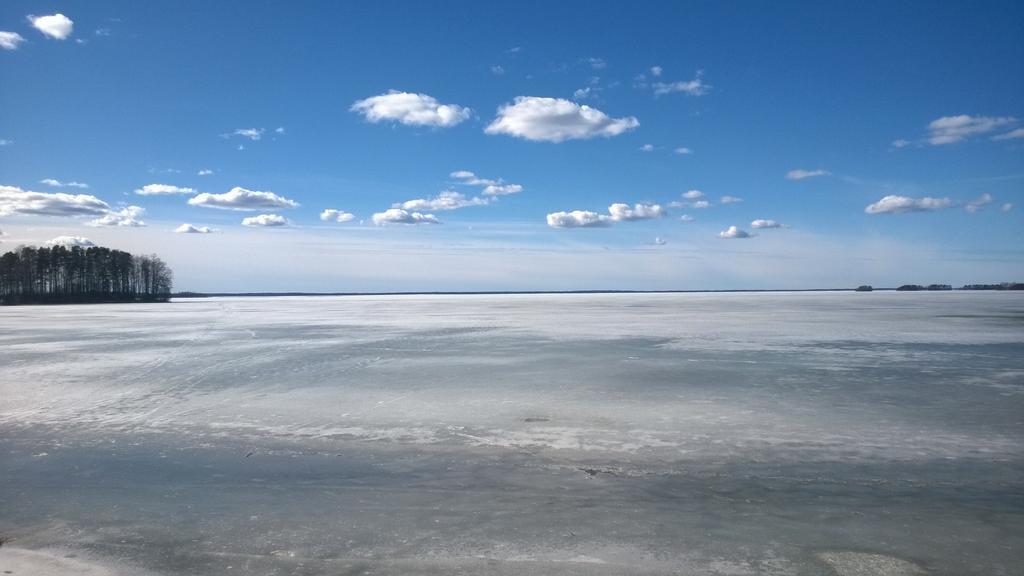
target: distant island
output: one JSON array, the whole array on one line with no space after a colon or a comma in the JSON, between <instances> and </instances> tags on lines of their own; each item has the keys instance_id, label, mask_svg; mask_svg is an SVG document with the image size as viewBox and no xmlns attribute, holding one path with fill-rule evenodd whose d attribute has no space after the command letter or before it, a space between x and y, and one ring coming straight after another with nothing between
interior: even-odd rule
<instances>
[{"instance_id":1,"label":"distant island","mask_svg":"<svg viewBox=\"0 0 1024 576\"><path fill-rule=\"evenodd\" d=\"M172 288L172 270L156 255L141 256L103 247L88 247L55 245L50 247L34 247L24 246L0 256L0 305L141 302L166 302L170 300Z\"/></svg>"}]
</instances>

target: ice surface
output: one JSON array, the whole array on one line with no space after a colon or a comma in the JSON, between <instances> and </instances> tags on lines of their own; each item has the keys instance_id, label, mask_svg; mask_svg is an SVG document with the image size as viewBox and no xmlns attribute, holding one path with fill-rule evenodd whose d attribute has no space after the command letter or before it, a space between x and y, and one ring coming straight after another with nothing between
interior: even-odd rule
<instances>
[{"instance_id":1,"label":"ice surface","mask_svg":"<svg viewBox=\"0 0 1024 576\"><path fill-rule=\"evenodd\" d=\"M1012 574L1024 558L1024 295L1009 293L874 293L658 294L234 298L179 300L169 304L1 308L0 313L0 536L22 552L58 549L158 573L223 574L363 573L424 574L859 574L858 570L918 570L927 574Z\"/></svg>"}]
</instances>

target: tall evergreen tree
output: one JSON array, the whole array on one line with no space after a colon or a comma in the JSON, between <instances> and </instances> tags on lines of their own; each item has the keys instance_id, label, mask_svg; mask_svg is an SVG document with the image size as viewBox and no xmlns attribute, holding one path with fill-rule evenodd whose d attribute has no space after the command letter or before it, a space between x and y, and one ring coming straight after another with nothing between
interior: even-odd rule
<instances>
[{"instance_id":1,"label":"tall evergreen tree","mask_svg":"<svg viewBox=\"0 0 1024 576\"><path fill-rule=\"evenodd\" d=\"M0 304L107 302L149 302L166 301L170 298L173 276L169 267L157 255L135 256L127 252L101 247L37 247L24 246L0 256Z\"/></svg>"}]
</instances>

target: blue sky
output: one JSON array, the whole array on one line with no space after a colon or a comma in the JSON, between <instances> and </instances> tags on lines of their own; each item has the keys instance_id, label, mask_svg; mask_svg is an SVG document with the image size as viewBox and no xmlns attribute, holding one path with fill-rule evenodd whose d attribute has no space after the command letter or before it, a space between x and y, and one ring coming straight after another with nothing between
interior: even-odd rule
<instances>
[{"instance_id":1,"label":"blue sky","mask_svg":"<svg viewBox=\"0 0 1024 576\"><path fill-rule=\"evenodd\" d=\"M7 2L0 9L0 233L0 249L69 235L136 252L157 252L171 264L180 290L370 290L794 288L1024 280L1024 7L1019 3L725 3L713 2L527 3L512 7L493 3ZM353 215L346 222L320 219L325 208ZM178 194L137 194L154 183ZM436 197L448 190L448 205L469 205L446 211ZM210 234L173 232L185 222ZM754 227L758 219L780 227Z\"/></svg>"}]
</instances>

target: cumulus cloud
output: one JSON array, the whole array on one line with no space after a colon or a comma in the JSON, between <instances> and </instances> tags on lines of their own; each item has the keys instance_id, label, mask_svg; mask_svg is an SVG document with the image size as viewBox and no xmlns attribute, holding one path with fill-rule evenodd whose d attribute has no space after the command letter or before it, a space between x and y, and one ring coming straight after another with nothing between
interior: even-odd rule
<instances>
[{"instance_id":1,"label":"cumulus cloud","mask_svg":"<svg viewBox=\"0 0 1024 576\"><path fill-rule=\"evenodd\" d=\"M662 67L658 66L652 66L649 70L650 74L655 77L659 77L661 76L663 71Z\"/></svg>"},{"instance_id":2,"label":"cumulus cloud","mask_svg":"<svg viewBox=\"0 0 1024 576\"><path fill-rule=\"evenodd\" d=\"M965 206L965 210L970 213L975 213L985 206L995 201L992 195L988 193L983 193L981 196L968 202Z\"/></svg>"},{"instance_id":3,"label":"cumulus cloud","mask_svg":"<svg viewBox=\"0 0 1024 576\"><path fill-rule=\"evenodd\" d=\"M660 218L664 217L668 214L659 204L647 204L639 203L631 207L627 204L623 203L616 203L609 206L608 211L612 220L617 221L633 221Z\"/></svg>"},{"instance_id":4,"label":"cumulus cloud","mask_svg":"<svg viewBox=\"0 0 1024 576\"><path fill-rule=\"evenodd\" d=\"M788 172L785 177L790 180L799 180L816 177L826 176L832 174L828 171L823 169L808 170L802 169L796 169Z\"/></svg>"},{"instance_id":5,"label":"cumulus cloud","mask_svg":"<svg viewBox=\"0 0 1024 576\"><path fill-rule=\"evenodd\" d=\"M252 191L239 187L235 187L228 192L221 194L201 193L188 200L189 205L221 209L243 211L253 211L265 209L284 208L292 208L300 206L297 202L277 195L272 192Z\"/></svg>"},{"instance_id":6,"label":"cumulus cloud","mask_svg":"<svg viewBox=\"0 0 1024 576\"><path fill-rule=\"evenodd\" d=\"M261 215L243 218L241 223L243 226L254 227L283 227L288 226L289 223L287 219L282 216L275 214L259 214Z\"/></svg>"},{"instance_id":7,"label":"cumulus cloud","mask_svg":"<svg viewBox=\"0 0 1024 576\"><path fill-rule=\"evenodd\" d=\"M282 126L278 126L274 131L275 133L280 134L282 135L286 133L286 128Z\"/></svg>"},{"instance_id":8,"label":"cumulus cloud","mask_svg":"<svg viewBox=\"0 0 1024 576\"><path fill-rule=\"evenodd\" d=\"M134 190L137 195L165 195L188 194L193 194L197 192L194 189L185 187L180 187L172 185L160 184L148 184L139 189Z\"/></svg>"},{"instance_id":9,"label":"cumulus cloud","mask_svg":"<svg viewBox=\"0 0 1024 576\"><path fill-rule=\"evenodd\" d=\"M146 210L138 206L127 206L118 211L111 211L99 218L88 222L87 225L97 227L141 227L146 225L144 222L138 219Z\"/></svg>"},{"instance_id":10,"label":"cumulus cloud","mask_svg":"<svg viewBox=\"0 0 1024 576\"><path fill-rule=\"evenodd\" d=\"M730 226L727 230L722 231L718 233L719 238L726 239L741 239L750 238L753 236L751 234L745 231L734 226Z\"/></svg>"},{"instance_id":11,"label":"cumulus cloud","mask_svg":"<svg viewBox=\"0 0 1024 576\"><path fill-rule=\"evenodd\" d=\"M690 155L694 152L689 148L687 147L678 147L674 149L674 153L678 155Z\"/></svg>"},{"instance_id":12,"label":"cumulus cloud","mask_svg":"<svg viewBox=\"0 0 1024 576\"><path fill-rule=\"evenodd\" d=\"M690 206L696 209L704 209L710 207L710 202L703 200L699 200L691 203Z\"/></svg>"},{"instance_id":13,"label":"cumulus cloud","mask_svg":"<svg viewBox=\"0 0 1024 576\"><path fill-rule=\"evenodd\" d=\"M28 19L32 26L48 37L54 39L63 40L70 36L73 30L73 21L62 14L58 13L57 14L42 16L28 16Z\"/></svg>"},{"instance_id":14,"label":"cumulus cloud","mask_svg":"<svg viewBox=\"0 0 1024 576\"><path fill-rule=\"evenodd\" d=\"M692 189L682 194L682 198L689 200L695 200L703 198L705 195L701 190Z\"/></svg>"},{"instance_id":15,"label":"cumulus cloud","mask_svg":"<svg viewBox=\"0 0 1024 576\"><path fill-rule=\"evenodd\" d=\"M79 236L62 235L54 238L44 243L48 246L61 246L66 248L79 247L86 248L96 246L96 244L87 238Z\"/></svg>"},{"instance_id":16,"label":"cumulus cloud","mask_svg":"<svg viewBox=\"0 0 1024 576\"><path fill-rule=\"evenodd\" d=\"M583 100L591 97L592 87L586 87L575 90L573 94L573 98L577 100Z\"/></svg>"},{"instance_id":17,"label":"cumulus cloud","mask_svg":"<svg viewBox=\"0 0 1024 576\"><path fill-rule=\"evenodd\" d=\"M703 72L699 70L694 79L687 81L679 81L668 83L660 82L656 82L652 84L655 96L659 96L674 93L681 93L693 96L699 96L707 94L711 90L711 86L703 82Z\"/></svg>"},{"instance_id":18,"label":"cumulus cloud","mask_svg":"<svg viewBox=\"0 0 1024 576\"><path fill-rule=\"evenodd\" d=\"M959 115L941 117L929 123L927 139L928 143L934 145L944 145L958 142L970 137L991 132L1003 126L1016 122L1014 117L996 117Z\"/></svg>"},{"instance_id":19,"label":"cumulus cloud","mask_svg":"<svg viewBox=\"0 0 1024 576\"><path fill-rule=\"evenodd\" d=\"M253 141L257 141L260 140L265 132L265 128L241 128L239 129L235 129L233 133L235 135L243 137L248 138Z\"/></svg>"},{"instance_id":20,"label":"cumulus cloud","mask_svg":"<svg viewBox=\"0 0 1024 576\"><path fill-rule=\"evenodd\" d=\"M588 211L575 210L570 212L559 212L551 213L546 216L547 223L550 227L557 228L574 228L605 227L610 226L611 218L602 214L596 212Z\"/></svg>"},{"instance_id":21,"label":"cumulus cloud","mask_svg":"<svg viewBox=\"0 0 1024 576\"><path fill-rule=\"evenodd\" d=\"M15 32L0 31L0 48L8 50L16 50L21 43L26 40L19 34Z\"/></svg>"},{"instance_id":22,"label":"cumulus cloud","mask_svg":"<svg viewBox=\"0 0 1024 576\"><path fill-rule=\"evenodd\" d=\"M949 207L952 203L949 198L940 198L940 199L928 197L916 198L894 195L887 195L877 202L869 205L865 209L866 214L895 214L913 212L920 212L933 211Z\"/></svg>"},{"instance_id":23,"label":"cumulus cloud","mask_svg":"<svg viewBox=\"0 0 1024 576\"><path fill-rule=\"evenodd\" d=\"M481 193L488 196L497 196L515 194L520 192L523 190L523 186L516 184L510 184L502 185L492 184L486 186Z\"/></svg>"},{"instance_id":24,"label":"cumulus cloud","mask_svg":"<svg viewBox=\"0 0 1024 576\"><path fill-rule=\"evenodd\" d=\"M491 73L497 76L504 75L505 71L504 67L500 65L492 65L490 68Z\"/></svg>"},{"instance_id":25,"label":"cumulus cloud","mask_svg":"<svg viewBox=\"0 0 1024 576\"><path fill-rule=\"evenodd\" d=\"M743 202L743 198L727 195L720 198L720 202L726 205L730 204L734 204Z\"/></svg>"},{"instance_id":26,"label":"cumulus cloud","mask_svg":"<svg viewBox=\"0 0 1024 576\"><path fill-rule=\"evenodd\" d=\"M328 221L340 223L350 222L355 218L353 214L337 209L326 209L321 212L320 217L321 221Z\"/></svg>"},{"instance_id":27,"label":"cumulus cloud","mask_svg":"<svg viewBox=\"0 0 1024 576\"><path fill-rule=\"evenodd\" d=\"M896 139L891 142L891 146L894 148L902 148L910 145L912 143L905 139Z\"/></svg>"},{"instance_id":28,"label":"cumulus cloud","mask_svg":"<svg viewBox=\"0 0 1024 576\"><path fill-rule=\"evenodd\" d=\"M1000 208L1000 211L1004 213L1010 212L1013 208L1015 206L1011 203L1007 202L1008 203L1004 203Z\"/></svg>"},{"instance_id":29,"label":"cumulus cloud","mask_svg":"<svg viewBox=\"0 0 1024 576\"><path fill-rule=\"evenodd\" d=\"M751 227L757 229L768 229L783 228L784 226L780 223L774 220L768 219L757 219L751 222Z\"/></svg>"},{"instance_id":30,"label":"cumulus cloud","mask_svg":"<svg viewBox=\"0 0 1024 576\"><path fill-rule=\"evenodd\" d=\"M386 93L357 101L350 107L351 111L362 114L367 121L374 123L385 121L391 121L414 126L451 127L469 118L473 112L469 109L455 104L442 104L433 97L428 95L391 90Z\"/></svg>"},{"instance_id":31,"label":"cumulus cloud","mask_svg":"<svg viewBox=\"0 0 1024 576\"><path fill-rule=\"evenodd\" d=\"M684 214L680 216L679 220L685 223L693 222L695 220L692 216Z\"/></svg>"},{"instance_id":32,"label":"cumulus cloud","mask_svg":"<svg viewBox=\"0 0 1024 576\"><path fill-rule=\"evenodd\" d=\"M85 183L73 181L68 182L64 182L51 178L47 178L40 181L41 184L53 187L70 187L84 189L88 189L89 185Z\"/></svg>"},{"instance_id":33,"label":"cumulus cloud","mask_svg":"<svg viewBox=\"0 0 1024 576\"><path fill-rule=\"evenodd\" d=\"M215 172L211 169L202 169L196 173L200 176L211 175Z\"/></svg>"},{"instance_id":34,"label":"cumulus cloud","mask_svg":"<svg viewBox=\"0 0 1024 576\"><path fill-rule=\"evenodd\" d=\"M668 215L667 211L661 206L657 204L638 203L632 206L624 203L614 203L608 207L608 216L597 212L576 210L569 212L556 212L547 215L547 222L550 227L558 228L606 227L615 222L626 222L661 218Z\"/></svg>"},{"instance_id":35,"label":"cumulus cloud","mask_svg":"<svg viewBox=\"0 0 1024 576\"><path fill-rule=\"evenodd\" d=\"M561 142L567 140L615 136L636 128L640 123L635 117L611 118L598 109L557 98L520 96L515 98L514 102L499 107L496 118L484 131L488 134L504 134L533 141Z\"/></svg>"},{"instance_id":36,"label":"cumulus cloud","mask_svg":"<svg viewBox=\"0 0 1024 576\"><path fill-rule=\"evenodd\" d=\"M29 191L25 191L17 187L0 185L0 216L27 215L58 216L62 217L85 216L101 216L110 211L110 205L94 196L83 194L49 193Z\"/></svg>"},{"instance_id":37,"label":"cumulus cloud","mask_svg":"<svg viewBox=\"0 0 1024 576\"><path fill-rule=\"evenodd\" d=\"M216 230L212 228L204 226L197 226L187 223L183 223L173 231L176 233L199 234L208 234L216 232Z\"/></svg>"},{"instance_id":38,"label":"cumulus cloud","mask_svg":"<svg viewBox=\"0 0 1024 576\"><path fill-rule=\"evenodd\" d=\"M1024 128L1018 128L1011 131L993 136L991 139L995 141L1001 141L1013 139L1024 138Z\"/></svg>"},{"instance_id":39,"label":"cumulus cloud","mask_svg":"<svg viewBox=\"0 0 1024 576\"><path fill-rule=\"evenodd\" d=\"M524 189L522 185L509 183L507 184L501 179L496 180L480 178L473 172L464 170L451 172L449 176L458 180L460 184L470 185L483 186L482 194L486 196L499 196L515 194L520 192Z\"/></svg>"},{"instance_id":40,"label":"cumulus cloud","mask_svg":"<svg viewBox=\"0 0 1024 576\"><path fill-rule=\"evenodd\" d=\"M379 226L391 224L406 224L410 225L425 224L440 224L440 222L433 214L424 214L417 212L410 212L401 208L392 208L382 212L373 214L372 219L373 223Z\"/></svg>"},{"instance_id":41,"label":"cumulus cloud","mask_svg":"<svg viewBox=\"0 0 1024 576\"><path fill-rule=\"evenodd\" d=\"M652 242L656 245L660 245L659 246L667 244L667 240L661 237L655 237L654 241Z\"/></svg>"},{"instance_id":42,"label":"cumulus cloud","mask_svg":"<svg viewBox=\"0 0 1024 576\"><path fill-rule=\"evenodd\" d=\"M411 200L392 206L395 208L399 208L410 211L451 210L472 206L480 206L489 204L491 200L488 198L483 198L477 197L469 198L461 193L453 191L444 191L432 198Z\"/></svg>"},{"instance_id":43,"label":"cumulus cloud","mask_svg":"<svg viewBox=\"0 0 1024 576\"><path fill-rule=\"evenodd\" d=\"M651 152L656 148L651 144L645 144L640 147L640 151L647 152Z\"/></svg>"},{"instance_id":44,"label":"cumulus cloud","mask_svg":"<svg viewBox=\"0 0 1024 576\"><path fill-rule=\"evenodd\" d=\"M10 146L14 144L14 141L9 139L0 139L0 146Z\"/></svg>"}]
</instances>

